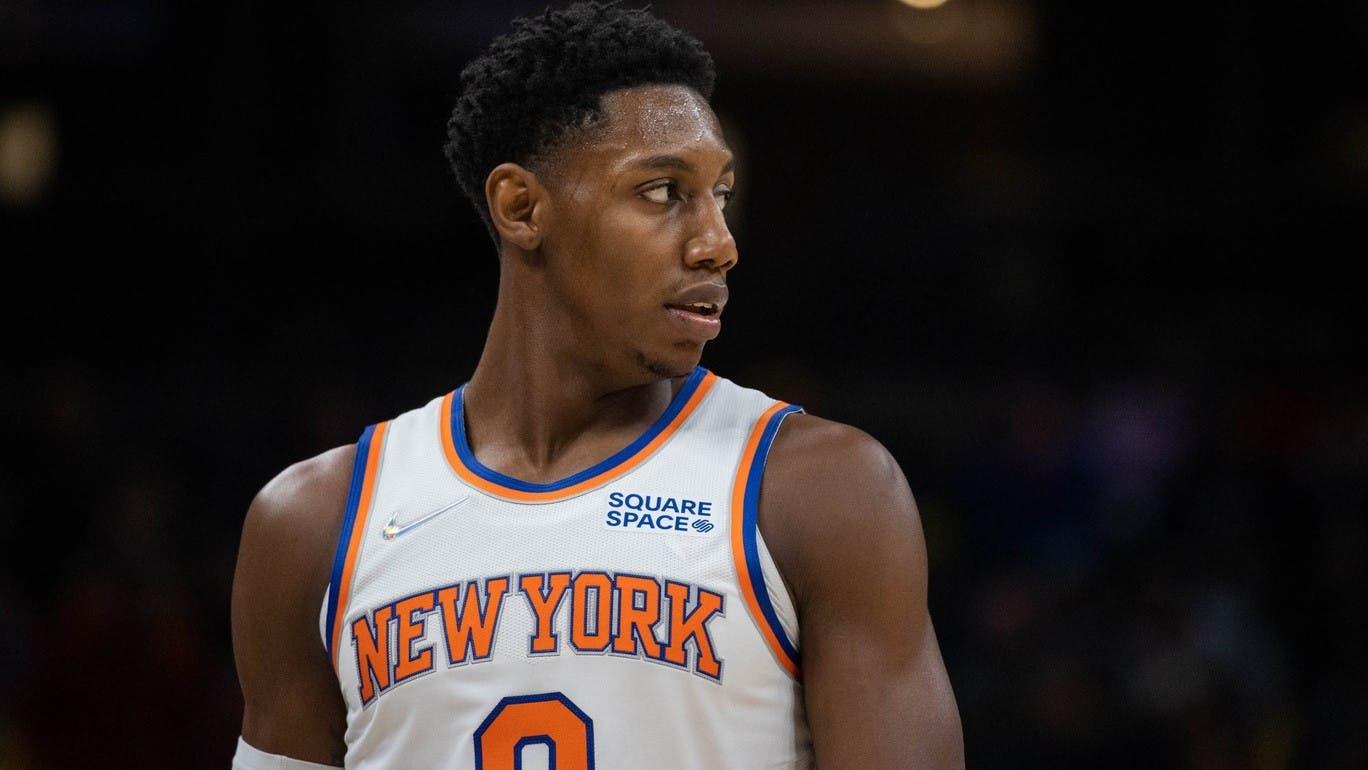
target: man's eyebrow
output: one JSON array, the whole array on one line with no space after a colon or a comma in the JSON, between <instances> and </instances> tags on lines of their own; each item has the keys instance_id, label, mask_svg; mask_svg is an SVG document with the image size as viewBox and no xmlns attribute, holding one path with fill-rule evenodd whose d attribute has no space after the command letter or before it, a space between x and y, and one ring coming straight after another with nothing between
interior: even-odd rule
<instances>
[{"instance_id":1,"label":"man's eyebrow","mask_svg":"<svg viewBox=\"0 0 1368 770\"><path fill-rule=\"evenodd\" d=\"M657 154L632 163L630 167L636 169L663 169L678 170L692 173L696 168L683 157L671 154ZM730 157L723 167L721 173L725 174L733 170L735 163L735 157Z\"/></svg>"}]
</instances>

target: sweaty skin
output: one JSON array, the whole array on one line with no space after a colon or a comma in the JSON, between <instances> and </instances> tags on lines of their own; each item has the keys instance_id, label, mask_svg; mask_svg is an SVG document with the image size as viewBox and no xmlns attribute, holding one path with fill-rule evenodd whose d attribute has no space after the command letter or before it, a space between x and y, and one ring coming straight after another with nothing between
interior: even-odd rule
<instances>
[{"instance_id":1,"label":"sweaty skin","mask_svg":"<svg viewBox=\"0 0 1368 770\"><path fill-rule=\"evenodd\" d=\"M501 241L499 298L481 359L465 391L468 437L479 462L502 473L537 483L562 478L605 459L639 436L662 413L717 331L711 324L685 320L667 306L702 293L724 303L726 275L737 263L737 250L722 210L735 182L731 154L707 100L683 86L650 85L616 90L601 97L601 116L558 150L552 163L498 165L485 180L486 201ZM898 465L878 442L854 428L803 414L787 417L772 447L763 480L758 527L798 604L805 702L818 766L837 768L960 768L965 765L958 712L928 613L925 545L916 505ZM347 445L291 466L265 486L251 503L245 521L233 593L234 646L245 702L242 736L261 751L340 766L344 757L345 706L316 627L350 480L355 445Z\"/></svg>"}]
</instances>

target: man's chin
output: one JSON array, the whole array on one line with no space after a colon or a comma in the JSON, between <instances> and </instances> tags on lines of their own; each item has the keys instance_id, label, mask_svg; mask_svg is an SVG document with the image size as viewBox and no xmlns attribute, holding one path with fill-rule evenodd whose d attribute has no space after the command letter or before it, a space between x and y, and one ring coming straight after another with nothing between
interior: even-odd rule
<instances>
[{"instance_id":1,"label":"man's chin","mask_svg":"<svg viewBox=\"0 0 1368 770\"><path fill-rule=\"evenodd\" d=\"M699 364L701 359L702 345L689 350L673 350L665 355L642 353L637 353L638 364L656 377L665 378L685 377L691 375Z\"/></svg>"}]
</instances>

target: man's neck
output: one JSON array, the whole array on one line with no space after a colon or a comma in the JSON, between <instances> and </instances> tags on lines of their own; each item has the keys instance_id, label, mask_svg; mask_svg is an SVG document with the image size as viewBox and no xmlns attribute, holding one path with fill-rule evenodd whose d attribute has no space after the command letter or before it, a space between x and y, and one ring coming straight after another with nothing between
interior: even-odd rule
<instances>
[{"instance_id":1,"label":"man's neck","mask_svg":"<svg viewBox=\"0 0 1368 770\"><path fill-rule=\"evenodd\" d=\"M514 296L502 280L499 299L480 361L463 394L467 436L479 459L497 470L501 466L541 476L559 477L562 463L570 463L572 472L610 455L645 430L667 407L683 380L659 379L644 370L638 374L614 371L600 349L582 350L578 345L594 341L572 331L570 319L557 312L556 302L539 297Z\"/></svg>"}]
</instances>

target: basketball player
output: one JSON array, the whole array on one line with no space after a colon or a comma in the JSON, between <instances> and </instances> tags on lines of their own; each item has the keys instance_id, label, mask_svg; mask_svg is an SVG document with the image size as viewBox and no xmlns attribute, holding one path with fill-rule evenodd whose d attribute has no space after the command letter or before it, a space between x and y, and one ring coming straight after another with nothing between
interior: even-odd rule
<instances>
[{"instance_id":1,"label":"basketball player","mask_svg":"<svg viewBox=\"0 0 1368 770\"><path fill-rule=\"evenodd\" d=\"M870 436L730 382L698 365L704 344L718 335L738 252L723 213L737 184L732 155L708 102L714 82L713 62L696 40L642 11L580 3L518 22L462 73L463 93L449 122L448 157L498 246L501 267L497 306L481 359L467 383L411 411L365 429L359 440L288 468L256 495L246 516L233 595L234 644L246 709L234 767L558 768L962 768L959 716L928 612L926 552L915 503L896 461Z\"/></svg>"}]
</instances>

